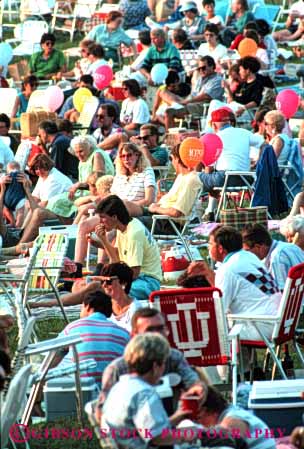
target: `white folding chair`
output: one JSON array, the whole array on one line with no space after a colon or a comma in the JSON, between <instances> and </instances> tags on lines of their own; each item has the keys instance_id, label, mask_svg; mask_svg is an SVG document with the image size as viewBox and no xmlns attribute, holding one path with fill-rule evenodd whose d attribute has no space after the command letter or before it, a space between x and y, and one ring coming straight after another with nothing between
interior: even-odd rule
<instances>
[{"instance_id":1,"label":"white folding chair","mask_svg":"<svg viewBox=\"0 0 304 449\"><path fill-rule=\"evenodd\" d=\"M4 113L10 117L12 113L18 93L16 88L0 88L0 102L1 108L0 106L1 113Z\"/></svg>"},{"instance_id":2,"label":"white folding chair","mask_svg":"<svg viewBox=\"0 0 304 449\"><path fill-rule=\"evenodd\" d=\"M31 365L27 364L19 370L10 383L8 391L4 401L1 408L1 449L7 448L7 444L10 438L10 430L15 423L17 423L18 419L22 413L24 404L26 399L26 394L28 385L30 381L31 373ZM22 426L19 426L19 431L22 432Z\"/></svg>"},{"instance_id":3,"label":"white folding chair","mask_svg":"<svg viewBox=\"0 0 304 449\"><path fill-rule=\"evenodd\" d=\"M256 349L263 348L268 350L274 362L272 378L274 378L276 366L279 370L281 375L285 380L287 378L279 358L281 346L286 343L292 342L301 363L304 367L304 357L300 348L296 340L296 330L301 312L304 290L304 264L298 264L290 269L288 274L278 310L276 316L245 314L247 313L237 314L228 314L227 319L239 324L250 322L261 337L260 341L245 340L241 340L241 344L252 349ZM261 324L270 323L274 326L271 338L268 338L263 332L261 328Z\"/></svg>"},{"instance_id":4,"label":"white folding chair","mask_svg":"<svg viewBox=\"0 0 304 449\"><path fill-rule=\"evenodd\" d=\"M94 96L92 96L87 99L85 103L78 119L77 123L81 125L81 128L78 128L74 131L78 131L79 134L84 134L82 135L88 134L92 121L96 112L98 108L99 104L98 98Z\"/></svg>"},{"instance_id":5,"label":"white folding chair","mask_svg":"<svg viewBox=\"0 0 304 449\"><path fill-rule=\"evenodd\" d=\"M14 34L14 38L10 39L6 41L12 45L16 45L13 49L13 56L23 56L30 55L41 50L40 43L41 38L43 34L49 32L49 27L46 21L38 20L27 20L26 22L20 23L15 27Z\"/></svg>"}]
</instances>

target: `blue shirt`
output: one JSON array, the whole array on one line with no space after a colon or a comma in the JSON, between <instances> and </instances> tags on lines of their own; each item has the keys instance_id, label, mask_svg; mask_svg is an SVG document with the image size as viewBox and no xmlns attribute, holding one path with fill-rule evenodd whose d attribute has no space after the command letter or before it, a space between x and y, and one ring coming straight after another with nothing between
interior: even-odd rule
<instances>
[{"instance_id":1,"label":"blue shirt","mask_svg":"<svg viewBox=\"0 0 304 449\"><path fill-rule=\"evenodd\" d=\"M105 47L113 49L118 49L118 48L122 42L127 46L129 46L134 42L125 32L121 27L111 32L108 31L106 24L102 24L95 27L87 34L87 39L91 39L95 41Z\"/></svg>"},{"instance_id":2,"label":"blue shirt","mask_svg":"<svg viewBox=\"0 0 304 449\"><path fill-rule=\"evenodd\" d=\"M67 325L59 336L81 335L82 342L76 345L80 361L90 359L94 359L97 363L96 369L88 374L82 376L94 376L98 382L101 379L103 372L108 364L115 359L123 354L125 347L129 340L129 333L124 329L119 327L110 321L101 312L96 312L87 317L81 318ZM64 362L74 362L73 350L70 348L68 354L64 357Z\"/></svg>"},{"instance_id":3,"label":"blue shirt","mask_svg":"<svg viewBox=\"0 0 304 449\"><path fill-rule=\"evenodd\" d=\"M298 246L294 244L275 240L273 240L272 244L266 257L264 260L265 265L276 281L280 290L283 290L285 285L289 269L296 265L304 262L304 253L302 249Z\"/></svg>"}]
</instances>

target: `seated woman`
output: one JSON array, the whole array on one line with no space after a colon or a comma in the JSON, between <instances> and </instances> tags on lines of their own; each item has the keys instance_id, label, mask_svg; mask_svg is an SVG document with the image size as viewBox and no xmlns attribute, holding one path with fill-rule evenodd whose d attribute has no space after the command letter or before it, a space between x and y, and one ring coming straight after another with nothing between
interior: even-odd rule
<instances>
[{"instance_id":1,"label":"seated woman","mask_svg":"<svg viewBox=\"0 0 304 449\"><path fill-rule=\"evenodd\" d=\"M220 42L219 37L219 30L218 26L212 23L207 23L205 27L204 33L204 37L206 41L199 46L198 51L198 56L204 56L208 55L212 57L217 65L221 59L227 54L227 48Z\"/></svg>"},{"instance_id":2,"label":"seated woman","mask_svg":"<svg viewBox=\"0 0 304 449\"><path fill-rule=\"evenodd\" d=\"M173 438L172 432L163 432L170 430L172 426L176 425L191 413L179 409L169 418L155 389L164 371L170 348L166 339L161 334L148 332L134 336L125 348L124 358L128 366L129 374L123 375L110 391L102 407L102 413L101 428L106 429L111 428L117 436L116 441L121 449L134 447L133 441L136 440L136 448L145 449L148 443L159 446L170 445L197 438L192 433L192 438L181 430L182 437L177 436ZM119 437L120 432L127 428L132 437ZM147 427L148 422L149 435L145 435L139 430ZM119 412L115 406L120 403Z\"/></svg>"},{"instance_id":3,"label":"seated woman","mask_svg":"<svg viewBox=\"0 0 304 449\"><path fill-rule=\"evenodd\" d=\"M21 87L21 92L18 94L12 111L11 116L12 117L20 116L20 114L26 112L30 96L37 88L39 84L39 82L38 78L34 75L30 75L26 77L23 79Z\"/></svg>"},{"instance_id":4,"label":"seated woman","mask_svg":"<svg viewBox=\"0 0 304 449\"><path fill-rule=\"evenodd\" d=\"M181 28L186 32L191 42L201 41L204 37L203 33L205 25L205 21L204 17L199 15L196 3L192 1L188 1L183 3L179 11L185 16L180 20L176 22L172 23L167 23L164 27L165 31L166 30Z\"/></svg>"},{"instance_id":5,"label":"seated woman","mask_svg":"<svg viewBox=\"0 0 304 449\"><path fill-rule=\"evenodd\" d=\"M227 25L224 29L221 34L224 44L225 45L230 46L231 42L236 36L238 34L242 33L244 29L246 24L251 21L254 21L254 15L250 12L247 0L233 0L231 4L231 13L228 17L227 21Z\"/></svg>"},{"instance_id":6,"label":"seated woman","mask_svg":"<svg viewBox=\"0 0 304 449\"><path fill-rule=\"evenodd\" d=\"M104 59L105 55L105 52L102 45L98 44L94 42L88 46L88 56L89 64L87 67L85 74L89 74L93 76L97 68L104 65L108 65L108 62Z\"/></svg>"},{"instance_id":7,"label":"seated woman","mask_svg":"<svg viewBox=\"0 0 304 449\"><path fill-rule=\"evenodd\" d=\"M284 165L287 163L290 152L290 143L291 139L289 137L284 131L286 124L286 120L283 114L277 110L273 110L264 115L264 119L266 134L267 141L273 148L277 158L279 165Z\"/></svg>"},{"instance_id":8,"label":"seated woman","mask_svg":"<svg viewBox=\"0 0 304 449\"><path fill-rule=\"evenodd\" d=\"M280 233L286 238L287 242L295 244L299 246L304 251L304 215L295 215L293 216L289 215L288 217L281 221L280 226ZM303 193L299 194L303 197Z\"/></svg>"},{"instance_id":9,"label":"seated woman","mask_svg":"<svg viewBox=\"0 0 304 449\"><path fill-rule=\"evenodd\" d=\"M277 31L272 34L273 38L277 41L290 41L299 39L303 35L304 29L304 23L303 8L298 6L300 2L296 2L295 4L291 6L285 25L287 25L285 29Z\"/></svg>"},{"instance_id":10,"label":"seated woman","mask_svg":"<svg viewBox=\"0 0 304 449\"><path fill-rule=\"evenodd\" d=\"M40 43L42 51L33 54L30 59L29 66L31 74L35 75L40 79L52 79L53 77L57 77L58 72L66 72L66 64L63 52L55 48L54 48L56 41L55 35L51 33L44 33L41 38Z\"/></svg>"},{"instance_id":11,"label":"seated woman","mask_svg":"<svg viewBox=\"0 0 304 449\"><path fill-rule=\"evenodd\" d=\"M76 78L76 80L79 80L81 76L87 73L88 68L91 63L88 56L89 56L89 46L96 43L93 40L85 39L79 43L79 46L81 58L76 61L73 69L67 72L61 73L59 72L57 75L57 79L66 78Z\"/></svg>"}]
</instances>

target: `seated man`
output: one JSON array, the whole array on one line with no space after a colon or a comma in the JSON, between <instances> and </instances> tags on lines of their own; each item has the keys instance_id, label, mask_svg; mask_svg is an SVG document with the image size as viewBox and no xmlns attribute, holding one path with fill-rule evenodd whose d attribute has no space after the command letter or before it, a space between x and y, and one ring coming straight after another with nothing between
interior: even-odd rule
<instances>
[{"instance_id":1,"label":"seated man","mask_svg":"<svg viewBox=\"0 0 304 449\"><path fill-rule=\"evenodd\" d=\"M285 285L289 269L296 265L304 262L304 251L297 245L276 240L272 238L268 231L264 226L257 224L248 225L242 230L243 244L243 248L253 253L264 262L266 267L275 279L280 290L283 290Z\"/></svg>"},{"instance_id":2,"label":"seated man","mask_svg":"<svg viewBox=\"0 0 304 449\"><path fill-rule=\"evenodd\" d=\"M65 336L80 335L83 341L76 345L80 361L92 358L96 360L98 366L88 375L94 376L98 384L107 365L113 360L122 355L125 347L129 340L129 335L127 331L108 320L112 313L112 306L110 297L106 295L103 291L99 290L88 294L83 297L80 319L68 324L58 337ZM65 355L66 351L58 353L56 364L62 363L67 364L74 362L74 354L72 349L69 349L69 353Z\"/></svg>"},{"instance_id":3,"label":"seated man","mask_svg":"<svg viewBox=\"0 0 304 449\"><path fill-rule=\"evenodd\" d=\"M211 258L216 262L222 263L215 272L209 268L206 262L192 262L187 270L189 276L204 275L210 284L220 289L223 294L223 302L225 313L239 314L244 312L255 315L267 315L272 316L276 314L279 306L281 295L272 276L267 270L262 262L253 253L247 252L242 249L242 237L240 233L232 227L220 225L209 234L209 253ZM260 336L250 322L242 328L241 335L241 339L250 340L260 340ZM269 338L272 332L272 324L266 323L260 326L264 334Z\"/></svg>"},{"instance_id":4,"label":"seated man","mask_svg":"<svg viewBox=\"0 0 304 449\"><path fill-rule=\"evenodd\" d=\"M157 244L145 226L137 218L131 218L122 200L115 195L110 195L98 204L96 211L100 218L100 224L95 229L96 234L99 238L108 257L111 263L122 261L128 264L133 270L133 280L130 292L130 296L140 300L147 300L151 292L160 288L160 282L162 279L162 275L159 250ZM116 236L115 243L109 241L107 235L111 230L116 230Z\"/></svg>"},{"instance_id":5,"label":"seated man","mask_svg":"<svg viewBox=\"0 0 304 449\"><path fill-rule=\"evenodd\" d=\"M188 113L202 115L205 110L205 103L208 103L212 100L222 100L224 91L222 85L222 77L215 72L216 65L214 59L210 56L202 56L198 62L198 70L200 75L197 80L193 88L190 96L184 99L182 99L172 93L165 92L163 95L163 100L171 103L179 103L185 107L177 109L173 108L168 108L165 113L165 125L167 130L172 127L174 127L174 118L183 118Z\"/></svg>"},{"instance_id":6,"label":"seated man","mask_svg":"<svg viewBox=\"0 0 304 449\"><path fill-rule=\"evenodd\" d=\"M156 214L167 215L173 218L177 218L189 215L193 209L194 203L200 190L201 186L197 173L191 169L188 168L181 160L179 152L179 146L176 146L171 149L170 159L177 175L173 185L169 192L163 196L161 198L158 203L152 203L145 212L144 217L141 217L141 221L143 221L147 227L151 227L152 223L152 214ZM167 232L172 232L170 224ZM165 233L167 231L162 229Z\"/></svg>"},{"instance_id":7,"label":"seated man","mask_svg":"<svg viewBox=\"0 0 304 449\"><path fill-rule=\"evenodd\" d=\"M130 138L130 141L140 146L140 148L145 157L148 159L152 167L157 166L166 165L168 162L168 154L167 150L159 145L159 134L157 126L153 124L145 124L140 127L140 132L139 136L134 136Z\"/></svg>"}]
</instances>

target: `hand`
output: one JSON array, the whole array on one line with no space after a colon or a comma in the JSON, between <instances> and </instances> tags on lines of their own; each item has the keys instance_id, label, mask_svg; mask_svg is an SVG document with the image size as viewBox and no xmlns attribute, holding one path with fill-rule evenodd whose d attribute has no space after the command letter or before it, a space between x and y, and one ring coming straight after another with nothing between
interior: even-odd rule
<instances>
[{"instance_id":1,"label":"hand","mask_svg":"<svg viewBox=\"0 0 304 449\"><path fill-rule=\"evenodd\" d=\"M17 176L17 182L21 183L23 186L24 190L28 190L30 189L32 184L30 180L28 179L24 173L19 173Z\"/></svg>"},{"instance_id":2,"label":"hand","mask_svg":"<svg viewBox=\"0 0 304 449\"><path fill-rule=\"evenodd\" d=\"M154 83L151 77L151 75L148 75L147 77L148 83L150 86L154 86Z\"/></svg>"},{"instance_id":3,"label":"hand","mask_svg":"<svg viewBox=\"0 0 304 449\"><path fill-rule=\"evenodd\" d=\"M1 187L2 185L5 189L5 186L6 184L10 184L12 181L12 179L10 175L9 174L5 174L7 175L1 176L0 181Z\"/></svg>"},{"instance_id":4,"label":"hand","mask_svg":"<svg viewBox=\"0 0 304 449\"><path fill-rule=\"evenodd\" d=\"M214 286L215 278L215 276L214 272L205 261L193 261L188 267L187 272L189 276L189 277L198 276L205 276L211 286Z\"/></svg>"},{"instance_id":5,"label":"hand","mask_svg":"<svg viewBox=\"0 0 304 449\"><path fill-rule=\"evenodd\" d=\"M169 417L172 426L175 426L185 419L190 417L193 412L191 411L193 410L187 410L177 409L175 413Z\"/></svg>"},{"instance_id":6,"label":"hand","mask_svg":"<svg viewBox=\"0 0 304 449\"><path fill-rule=\"evenodd\" d=\"M75 184L71 187L70 186L69 192L68 199L72 201L73 199L74 201L76 191L78 190L78 186L79 185Z\"/></svg>"},{"instance_id":7,"label":"hand","mask_svg":"<svg viewBox=\"0 0 304 449\"><path fill-rule=\"evenodd\" d=\"M207 396L207 386L203 383L202 382L200 383L195 384L191 387L185 392L183 393L183 397L187 398L189 396L197 396L198 399L201 403L202 405L205 401Z\"/></svg>"},{"instance_id":8,"label":"hand","mask_svg":"<svg viewBox=\"0 0 304 449\"><path fill-rule=\"evenodd\" d=\"M152 203L148 208L149 212L154 213L158 212L157 211L158 206L157 203Z\"/></svg>"},{"instance_id":9,"label":"hand","mask_svg":"<svg viewBox=\"0 0 304 449\"><path fill-rule=\"evenodd\" d=\"M103 242L107 240L106 231L105 226L102 224L100 224L95 227L95 232L98 238Z\"/></svg>"},{"instance_id":10,"label":"hand","mask_svg":"<svg viewBox=\"0 0 304 449\"><path fill-rule=\"evenodd\" d=\"M246 109L242 107L238 109L235 113L236 116L238 117L242 115L245 111Z\"/></svg>"},{"instance_id":11,"label":"hand","mask_svg":"<svg viewBox=\"0 0 304 449\"><path fill-rule=\"evenodd\" d=\"M303 449L304 447L304 427L296 427L293 431L291 435L291 443L298 447L299 449Z\"/></svg>"},{"instance_id":12,"label":"hand","mask_svg":"<svg viewBox=\"0 0 304 449\"><path fill-rule=\"evenodd\" d=\"M140 141L139 136L131 136L129 140L131 140L129 141L137 145L141 145L141 139Z\"/></svg>"}]
</instances>

